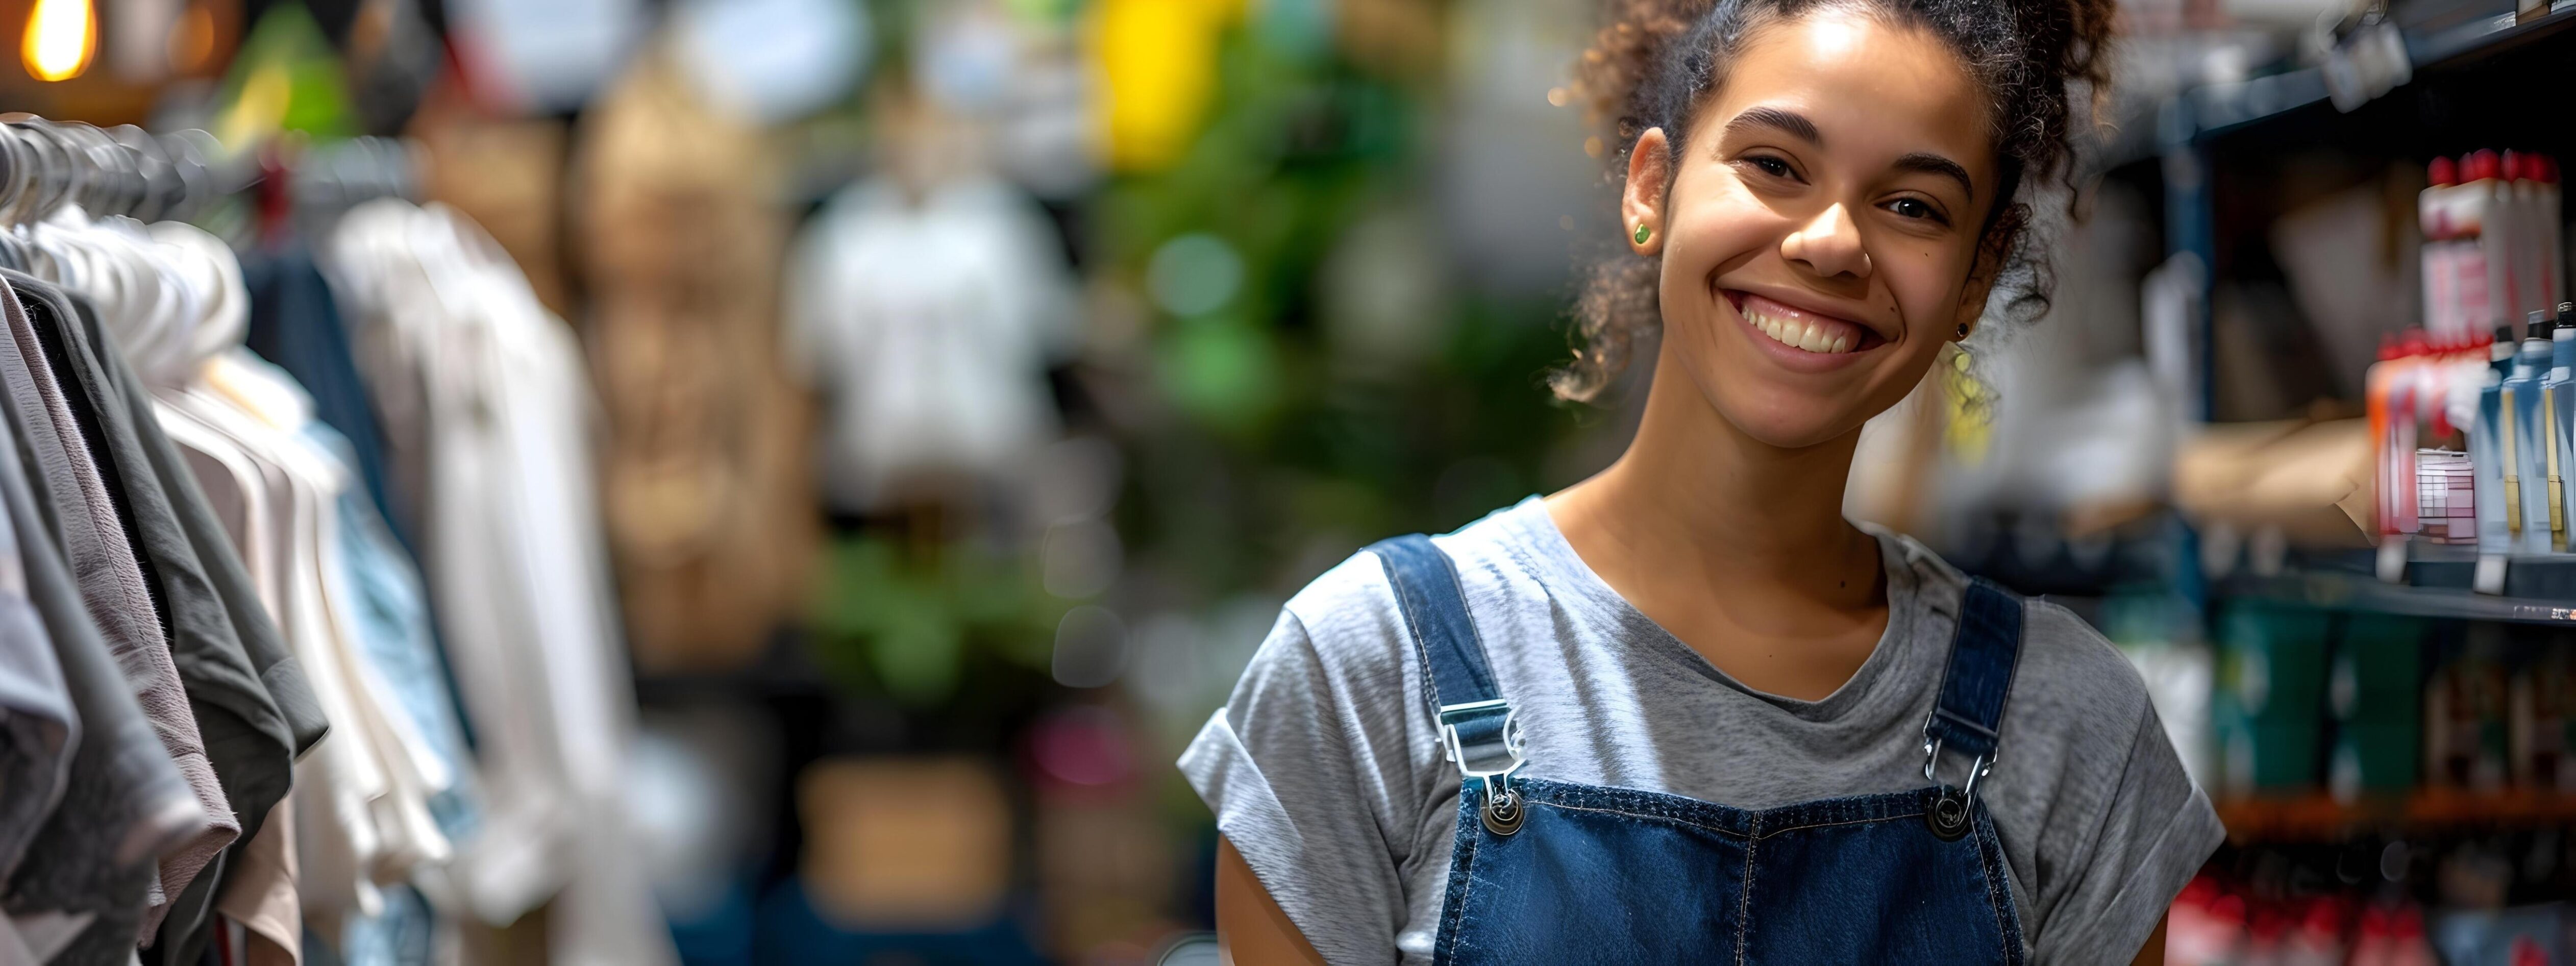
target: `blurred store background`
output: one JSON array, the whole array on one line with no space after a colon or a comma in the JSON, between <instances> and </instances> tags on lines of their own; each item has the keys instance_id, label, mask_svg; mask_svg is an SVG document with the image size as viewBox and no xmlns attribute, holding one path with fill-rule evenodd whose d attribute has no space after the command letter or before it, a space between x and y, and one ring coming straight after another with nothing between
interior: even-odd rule
<instances>
[{"instance_id":1,"label":"blurred store background","mask_svg":"<svg viewBox=\"0 0 2576 966\"><path fill-rule=\"evenodd\" d=\"M156 392L336 430L338 519L392 568L352 604L326 579L314 599L393 621L410 650L355 645L332 741L426 808L401 836L314 813L318 765L295 773L305 877L304 962L1102 964L1190 961L1210 920L1211 817L1169 763L1224 696L1288 593L1378 536L1447 529L1605 466L1623 444L1627 409L1554 403L1542 380L1569 352L1564 313L1579 264L1614 236L1595 128L1563 86L1595 25L1584 0L4 0L0 27L21 31L20 70L0 70L8 121L0 219L44 280L96 299L126 283L71 255L118 215L190 223L226 245L175 331L141 310L105 320ZM2511 0L2130 0L2117 90L2099 105L2072 196L2042 207L2061 230L2052 313L1927 383L1867 431L1849 509L1922 536L1962 567L2078 607L2133 655L2232 839L2175 908L2172 963L2576 964L2576 568L2557 501L2482 534L2486 470L2540 454L2515 494L2552 492L2569 439L2546 363L2486 388L2497 323L2546 341L2567 274L2555 158L2576 149L2576 11ZM241 552L308 673L333 635L298 630L296 549ZM247 963L261 938L221 909L143 961ZM214 357L163 382L147 359Z\"/></svg>"}]
</instances>

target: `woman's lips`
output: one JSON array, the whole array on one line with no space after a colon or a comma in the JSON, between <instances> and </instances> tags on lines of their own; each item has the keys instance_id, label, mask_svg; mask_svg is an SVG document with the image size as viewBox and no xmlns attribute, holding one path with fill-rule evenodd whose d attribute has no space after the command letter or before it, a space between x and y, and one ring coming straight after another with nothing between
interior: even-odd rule
<instances>
[{"instance_id":1,"label":"woman's lips","mask_svg":"<svg viewBox=\"0 0 2576 966\"><path fill-rule=\"evenodd\" d=\"M1871 330L1856 322L1798 308L1748 292L1729 291L1730 300L1750 328L1778 345L1800 352L1819 355L1841 355L1865 351L1885 342Z\"/></svg>"}]
</instances>

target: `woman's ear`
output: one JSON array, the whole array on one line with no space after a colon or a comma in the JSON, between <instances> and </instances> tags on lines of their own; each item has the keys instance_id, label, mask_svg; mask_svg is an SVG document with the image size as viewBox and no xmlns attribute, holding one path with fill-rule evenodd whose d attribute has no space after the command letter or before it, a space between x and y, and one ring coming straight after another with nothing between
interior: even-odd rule
<instances>
[{"instance_id":1,"label":"woman's ear","mask_svg":"<svg viewBox=\"0 0 2576 966\"><path fill-rule=\"evenodd\" d=\"M1649 256L1659 253L1667 233L1663 218L1665 188L1669 179L1668 141L1661 128L1652 128L1639 135L1629 153L1628 168L1621 199L1622 231L1633 252Z\"/></svg>"}]
</instances>

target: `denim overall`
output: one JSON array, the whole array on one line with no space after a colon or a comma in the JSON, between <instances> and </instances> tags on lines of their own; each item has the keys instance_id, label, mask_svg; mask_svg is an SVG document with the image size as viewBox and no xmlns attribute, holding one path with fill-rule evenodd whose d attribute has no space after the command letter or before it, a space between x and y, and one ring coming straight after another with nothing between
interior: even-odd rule
<instances>
[{"instance_id":1,"label":"denim overall","mask_svg":"<svg viewBox=\"0 0 2576 966\"><path fill-rule=\"evenodd\" d=\"M1997 730L2020 647L2023 603L2007 591L1977 580L1965 595L1937 706L1923 727L1926 787L1915 791L1827 799L1754 811L1658 792L1572 784L1515 775L1526 763L1520 725L1494 682L1450 560L1425 537L1415 534L1372 546L1389 575L1418 651L1445 754L1463 773L1457 830L1434 952L1434 966L1498 963L2021 964L2022 937L1991 818L1977 800L1977 784L1996 760ZM1934 776L1945 751L1971 762L1963 788L1954 789Z\"/></svg>"}]
</instances>

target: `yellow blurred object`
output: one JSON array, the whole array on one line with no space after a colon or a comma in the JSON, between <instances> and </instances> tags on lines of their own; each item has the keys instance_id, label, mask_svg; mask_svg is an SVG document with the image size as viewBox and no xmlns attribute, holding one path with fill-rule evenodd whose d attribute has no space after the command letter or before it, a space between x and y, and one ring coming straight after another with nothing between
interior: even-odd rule
<instances>
[{"instance_id":1,"label":"yellow blurred object","mask_svg":"<svg viewBox=\"0 0 2576 966\"><path fill-rule=\"evenodd\" d=\"M842 925L894 931L938 932L983 925L1002 912L1012 853L1011 813L999 780L989 767L971 759L839 759L817 761L798 780L799 811L806 838L802 875L818 910Z\"/></svg>"},{"instance_id":2,"label":"yellow blurred object","mask_svg":"<svg viewBox=\"0 0 2576 966\"><path fill-rule=\"evenodd\" d=\"M1941 368L1944 406L1944 438L1954 459L1963 465L1974 466L1981 462L1988 451L1992 435L1993 391L1972 373L1971 357L1964 349L1953 347L1946 365Z\"/></svg>"},{"instance_id":3,"label":"yellow blurred object","mask_svg":"<svg viewBox=\"0 0 2576 966\"><path fill-rule=\"evenodd\" d=\"M92 62L97 46L98 24L95 8L89 0L37 0L27 19L22 46L22 59L28 74L40 81L61 81L80 76Z\"/></svg>"},{"instance_id":4,"label":"yellow blurred object","mask_svg":"<svg viewBox=\"0 0 2576 966\"><path fill-rule=\"evenodd\" d=\"M219 142L228 145L246 145L264 142L281 129L292 96L292 86L286 67L276 64L265 64L253 70L244 81L239 98L216 121L216 132Z\"/></svg>"},{"instance_id":5,"label":"yellow blurred object","mask_svg":"<svg viewBox=\"0 0 2576 966\"><path fill-rule=\"evenodd\" d=\"M1144 172L1164 168L1186 152L1216 94L1221 33L1240 19L1242 0L1106 0L1097 7L1093 41L1104 103L1093 111L1108 167L1119 172Z\"/></svg>"}]
</instances>

